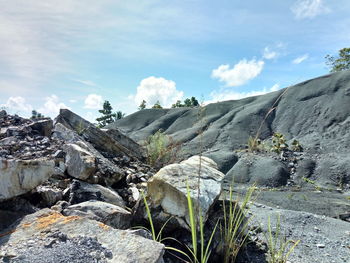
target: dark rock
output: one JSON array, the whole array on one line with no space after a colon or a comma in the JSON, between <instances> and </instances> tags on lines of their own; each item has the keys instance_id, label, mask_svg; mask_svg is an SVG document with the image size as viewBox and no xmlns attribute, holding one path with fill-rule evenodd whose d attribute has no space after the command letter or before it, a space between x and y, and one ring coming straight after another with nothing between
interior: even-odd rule
<instances>
[{"instance_id":1,"label":"dark rock","mask_svg":"<svg viewBox=\"0 0 350 263\"><path fill-rule=\"evenodd\" d=\"M70 187L70 197L69 204L76 204L81 203L87 201L94 200L106 202L123 208L125 207L125 203L118 193L110 189L97 184L91 184L77 180L73 180L73 182Z\"/></svg>"},{"instance_id":2,"label":"dark rock","mask_svg":"<svg viewBox=\"0 0 350 263\"><path fill-rule=\"evenodd\" d=\"M39 135L48 137L51 136L52 131L53 127L53 121L50 119L40 119L42 120L37 120L28 126L32 129L32 130L37 132L38 134Z\"/></svg>"},{"instance_id":3,"label":"dark rock","mask_svg":"<svg viewBox=\"0 0 350 263\"><path fill-rule=\"evenodd\" d=\"M1 110L0 113L0 119L2 119L6 117L7 116L7 112L5 110Z\"/></svg>"},{"instance_id":4,"label":"dark rock","mask_svg":"<svg viewBox=\"0 0 350 263\"><path fill-rule=\"evenodd\" d=\"M263 186L276 187L281 186L286 184L289 178L289 173L286 168L284 164L270 157L247 155L240 159L226 175L225 178L225 182L229 184L239 183L248 184L255 184L258 186Z\"/></svg>"},{"instance_id":5,"label":"dark rock","mask_svg":"<svg viewBox=\"0 0 350 263\"><path fill-rule=\"evenodd\" d=\"M93 125L79 116L75 114L67 109L61 109L60 114L56 117L55 122L60 123L70 129L75 131L82 136L85 140L89 142L98 150L106 153L112 156L121 156L126 155L138 159L143 159L142 152L141 148L134 142L128 140L126 136L119 135L120 139L122 137L123 145L111 136ZM134 148L128 149L123 144L124 144ZM111 132L114 134L117 132Z\"/></svg>"}]
</instances>

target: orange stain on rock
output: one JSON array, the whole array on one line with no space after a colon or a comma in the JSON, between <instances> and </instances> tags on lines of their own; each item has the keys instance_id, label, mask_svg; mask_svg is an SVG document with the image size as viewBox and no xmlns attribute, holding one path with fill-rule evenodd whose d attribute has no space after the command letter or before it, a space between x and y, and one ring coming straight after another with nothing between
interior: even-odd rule
<instances>
[{"instance_id":1,"label":"orange stain on rock","mask_svg":"<svg viewBox=\"0 0 350 263\"><path fill-rule=\"evenodd\" d=\"M98 223L100 224L98 226L103 229L106 230L108 230L110 227L102 223Z\"/></svg>"},{"instance_id":2,"label":"orange stain on rock","mask_svg":"<svg viewBox=\"0 0 350 263\"><path fill-rule=\"evenodd\" d=\"M69 216L67 217L57 212L52 212L52 213L45 215L41 216L38 220L37 224L37 228L42 229L46 228L53 224L57 223L61 223L66 224L66 223L80 219L80 217L78 216Z\"/></svg>"}]
</instances>

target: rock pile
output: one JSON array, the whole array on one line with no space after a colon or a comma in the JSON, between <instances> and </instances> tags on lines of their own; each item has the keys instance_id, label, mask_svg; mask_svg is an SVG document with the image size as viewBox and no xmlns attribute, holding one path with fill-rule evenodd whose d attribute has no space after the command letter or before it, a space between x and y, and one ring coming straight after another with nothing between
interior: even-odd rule
<instances>
[{"instance_id":1,"label":"rock pile","mask_svg":"<svg viewBox=\"0 0 350 263\"><path fill-rule=\"evenodd\" d=\"M53 126L53 123L51 119L30 120L28 119L22 118L16 115L9 115L3 110L0 115L0 158L9 159L15 159L28 160L43 157L47 158L52 156L62 143L60 140L50 138Z\"/></svg>"},{"instance_id":2,"label":"rock pile","mask_svg":"<svg viewBox=\"0 0 350 263\"><path fill-rule=\"evenodd\" d=\"M155 216L167 217L173 215L176 231L189 231L189 221L186 215L186 180L191 188L191 194L195 207L200 207L205 221L210 215L210 211L221 192L221 182L224 176L217 168L216 163L208 158L201 158L201 168L202 178L199 183L207 195L198 200L196 190L197 174L192 172L200 165L198 156L183 162L165 167L154 176L156 171L144 162L144 151L138 144L115 130L111 132L101 130L68 110L62 110L54 122L50 119L29 120L0 111L1 138L0 152L0 262L45 262L53 262L62 257L65 262L163 262L164 245L150 240L148 232L127 230L133 226L145 223L146 215L141 191L148 192L147 199L157 201L151 205ZM177 205L170 205L178 203L177 197L183 201Z\"/></svg>"}]
</instances>

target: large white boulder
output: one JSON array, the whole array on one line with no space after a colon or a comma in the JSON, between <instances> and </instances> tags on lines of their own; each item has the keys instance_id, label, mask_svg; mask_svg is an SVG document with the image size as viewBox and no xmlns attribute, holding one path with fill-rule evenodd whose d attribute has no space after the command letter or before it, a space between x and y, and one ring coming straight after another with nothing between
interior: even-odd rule
<instances>
[{"instance_id":1,"label":"large white boulder","mask_svg":"<svg viewBox=\"0 0 350 263\"><path fill-rule=\"evenodd\" d=\"M225 175L219 171L215 162L209 158L205 157L194 156L178 164L171 164L161 169L148 183L148 197L151 201L153 207L161 207L164 218L171 216L175 217L181 226L188 228L189 220L187 194L188 190L189 191L195 210L200 211L205 222L208 216L209 209L219 197L222 189L221 184Z\"/></svg>"},{"instance_id":2,"label":"large white boulder","mask_svg":"<svg viewBox=\"0 0 350 263\"><path fill-rule=\"evenodd\" d=\"M54 172L55 165L54 160L41 159L27 160L12 160L0 159L0 201L2 201L28 192L35 188L39 185L46 181Z\"/></svg>"}]
</instances>

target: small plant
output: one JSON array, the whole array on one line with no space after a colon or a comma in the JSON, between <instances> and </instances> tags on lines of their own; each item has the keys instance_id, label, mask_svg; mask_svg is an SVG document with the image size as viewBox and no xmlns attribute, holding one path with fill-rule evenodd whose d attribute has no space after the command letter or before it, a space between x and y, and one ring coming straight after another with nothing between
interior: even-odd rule
<instances>
[{"instance_id":1,"label":"small plant","mask_svg":"<svg viewBox=\"0 0 350 263\"><path fill-rule=\"evenodd\" d=\"M275 228L275 231L272 230L272 226L270 216L268 218L268 232L266 237L267 241L268 250L267 254L268 258L268 263L285 263L287 262L290 255L293 251L300 241L300 240L295 241L291 240L287 240L285 235L281 234L280 216L278 213L277 218L277 220Z\"/></svg>"},{"instance_id":2,"label":"small plant","mask_svg":"<svg viewBox=\"0 0 350 263\"><path fill-rule=\"evenodd\" d=\"M223 244L224 250L224 263L234 262L240 250L245 243L248 237L248 229L249 223L252 218L247 219L246 216L248 208L248 204L250 201L255 190L255 186L253 184L248 190L240 206L239 203L239 199L233 200L233 194L232 187L230 187L229 192L229 205L230 206L226 207L224 199L223 204L223 208L224 216L223 220L222 237Z\"/></svg>"},{"instance_id":3,"label":"small plant","mask_svg":"<svg viewBox=\"0 0 350 263\"><path fill-rule=\"evenodd\" d=\"M181 145L173 143L171 137L165 134L160 130L154 134L148 137L145 145L147 154L147 160L150 165L159 168L166 164L168 164L175 161L178 152Z\"/></svg>"},{"instance_id":4,"label":"small plant","mask_svg":"<svg viewBox=\"0 0 350 263\"><path fill-rule=\"evenodd\" d=\"M295 152L302 152L303 150L303 149L299 141L294 139L292 143L292 147L291 150Z\"/></svg>"},{"instance_id":5,"label":"small plant","mask_svg":"<svg viewBox=\"0 0 350 263\"><path fill-rule=\"evenodd\" d=\"M273 145L272 146L271 151L278 153L278 154L282 152L282 151L286 151L288 148L288 144L287 144L283 134L279 133L275 133L273 136L272 141Z\"/></svg>"},{"instance_id":6,"label":"small plant","mask_svg":"<svg viewBox=\"0 0 350 263\"><path fill-rule=\"evenodd\" d=\"M84 129L83 121L80 121L76 127L75 129L78 135L81 136L84 132L86 129L85 127Z\"/></svg>"},{"instance_id":7,"label":"small plant","mask_svg":"<svg viewBox=\"0 0 350 263\"><path fill-rule=\"evenodd\" d=\"M250 136L248 139L248 144L247 142L248 150L248 151L253 153L254 152L258 152L260 149L261 142L260 139L258 139L254 137Z\"/></svg>"}]
</instances>

